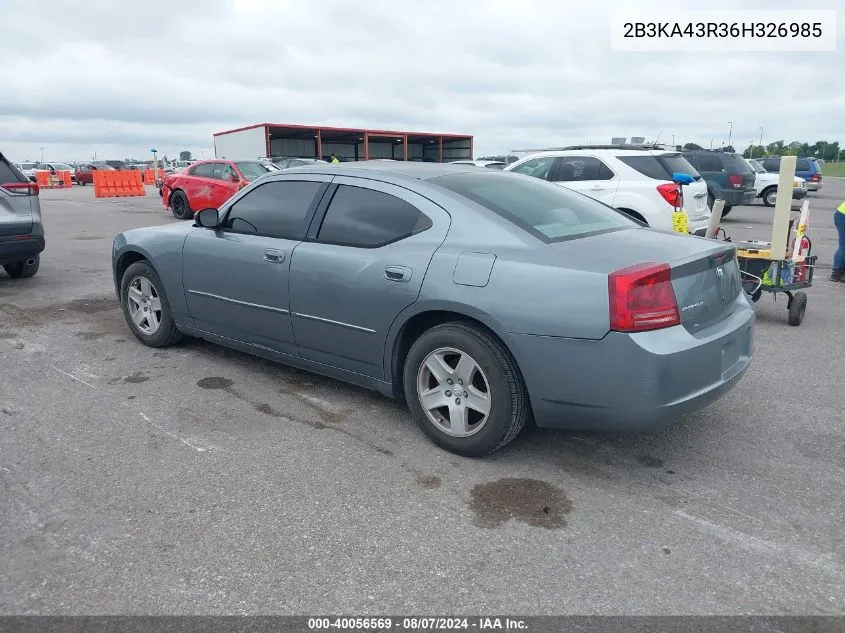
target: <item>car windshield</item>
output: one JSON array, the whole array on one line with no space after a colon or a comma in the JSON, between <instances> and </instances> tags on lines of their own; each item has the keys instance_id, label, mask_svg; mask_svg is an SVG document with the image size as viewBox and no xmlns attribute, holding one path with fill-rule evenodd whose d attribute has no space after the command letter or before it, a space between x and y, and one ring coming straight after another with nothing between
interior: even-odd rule
<instances>
[{"instance_id":1,"label":"car windshield","mask_svg":"<svg viewBox=\"0 0 845 633\"><path fill-rule=\"evenodd\" d=\"M70 165L62 163L52 163L53 167L57 170L62 171L72 171L73 169Z\"/></svg>"},{"instance_id":2,"label":"car windshield","mask_svg":"<svg viewBox=\"0 0 845 633\"><path fill-rule=\"evenodd\" d=\"M759 162L758 162L754 160L747 160L747 161L754 171L758 173L766 173L766 171Z\"/></svg>"},{"instance_id":3,"label":"car windshield","mask_svg":"<svg viewBox=\"0 0 845 633\"><path fill-rule=\"evenodd\" d=\"M536 178L503 172L483 170L478 173L463 173L435 178L430 181L470 200L502 216L541 240L549 242L582 237L592 234L637 226L637 223L611 208L578 193Z\"/></svg>"},{"instance_id":4,"label":"car windshield","mask_svg":"<svg viewBox=\"0 0 845 633\"><path fill-rule=\"evenodd\" d=\"M271 170L260 162L254 161L249 162L235 162L238 168L246 179L251 181L256 179L269 172Z\"/></svg>"},{"instance_id":5,"label":"car windshield","mask_svg":"<svg viewBox=\"0 0 845 633\"><path fill-rule=\"evenodd\" d=\"M36 169L37 165L34 163L20 163L21 169L28 170Z\"/></svg>"}]
</instances>

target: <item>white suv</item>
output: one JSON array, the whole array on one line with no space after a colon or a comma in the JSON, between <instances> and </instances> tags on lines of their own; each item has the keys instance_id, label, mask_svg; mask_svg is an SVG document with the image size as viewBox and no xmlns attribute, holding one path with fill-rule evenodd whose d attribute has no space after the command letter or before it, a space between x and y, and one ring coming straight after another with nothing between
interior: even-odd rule
<instances>
[{"instance_id":1,"label":"white suv","mask_svg":"<svg viewBox=\"0 0 845 633\"><path fill-rule=\"evenodd\" d=\"M704 236L710 217L710 210L707 203L707 185L695 169L679 152L662 149L650 149L634 146L579 146L535 153L507 166L504 170L541 178L579 192L624 212L658 230L673 231L672 218L678 187L672 180L673 173L684 173L696 178L694 183L682 187L683 205L688 215L689 233Z\"/></svg>"}]
</instances>

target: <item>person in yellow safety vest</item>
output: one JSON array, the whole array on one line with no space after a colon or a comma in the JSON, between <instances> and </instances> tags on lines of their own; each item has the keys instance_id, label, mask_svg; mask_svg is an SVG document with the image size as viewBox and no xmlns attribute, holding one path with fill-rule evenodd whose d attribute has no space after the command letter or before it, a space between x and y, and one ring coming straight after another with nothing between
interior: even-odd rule
<instances>
[{"instance_id":1,"label":"person in yellow safety vest","mask_svg":"<svg viewBox=\"0 0 845 633\"><path fill-rule=\"evenodd\" d=\"M337 164L340 162L338 158L335 154L331 154L330 159L330 163L333 164Z\"/></svg>"},{"instance_id":2,"label":"person in yellow safety vest","mask_svg":"<svg viewBox=\"0 0 845 633\"><path fill-rule=\"evenodd\" d=\"M843 201L834 213L834 224L837 230L838 236L838 248L835 253L833 259L833 270L831 276L831 281L845 282L845 201Z\"/></svg>"}]
</instances>

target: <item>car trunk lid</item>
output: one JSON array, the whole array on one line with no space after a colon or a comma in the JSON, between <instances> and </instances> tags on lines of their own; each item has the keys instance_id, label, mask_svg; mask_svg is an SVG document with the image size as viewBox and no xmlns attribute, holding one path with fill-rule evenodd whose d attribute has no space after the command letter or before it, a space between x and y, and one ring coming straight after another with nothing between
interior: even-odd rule
<instances>
[{"instance_id":1,"label":"car trunk lid","mask_svg":"<svg viewBox=\"0 0 845 633\"><path fill-rule=\"evenodd\" d=\"M638 227L549 244L549 261L577 269L606 275L633 265L646 262L665 263L670 266L672 286L677 300L681 323L689 332L696 332L726 317L733 311L735 299L742 290L740 274L733 246L722 241L662 232L652 229Z\"/></svg>"}]
</instances>

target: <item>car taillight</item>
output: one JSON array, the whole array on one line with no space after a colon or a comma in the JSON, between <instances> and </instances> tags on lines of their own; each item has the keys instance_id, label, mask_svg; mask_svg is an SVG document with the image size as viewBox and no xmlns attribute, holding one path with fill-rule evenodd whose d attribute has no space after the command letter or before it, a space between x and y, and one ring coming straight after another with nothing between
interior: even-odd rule
<instances>
[{"instance_id":1,"label":"car taillight","mask_svg":"<svg viewBox=\"0 0 845 633\"><path fill-rule=\"evenodd\" d=\"M814 182L818 182L820 179L820 174L816 173L815 173L811 175L811 180Z\"/></svg>"},{"instance_id":2,"label":"car taillight","mask_svg":"<svg viewBox=\"0 0 845 633\"><path fill-rule=\"evenodd\" d=\"M37 183L27 182L15 182L11 183L7 183L0 185L3 188L13 193L35 196L39 196L39 186Z\"/></svg>"},{"instance_id":3,"label":"car taillight","mask_svg":"<svg viewBox=\"0 0 845 633\"><path fill-rule=\"evenodd\" d=\"M743 179L742 175L738 174L728 175L728 181L734 188L738 188L742 186Z\"/></svg>"},{"instance_id":4,"label":"car taillight","mask_svg":"<svg viewBox=\"0 0 845 633\"><path fill-rule=\"evenodd\" d=\"M608 278L610 323L610 329L619 332L638 332L670 327L680 323L680 318L677 301L671 282L671 270L668 264L659 264L650 262L635 265L611 273Z\"/></svg>"},{"instance_id":5,"label":"car taillight","mask_svg":"<svg viewBox=\"0 0 845 633\"><path fill-rule=\"evenodd\" d=\"M682 193L681 186L675 183L665 183L657 186L657 190L667 203L678 208L682 206Z\"/></svg>"}]
</instances>

